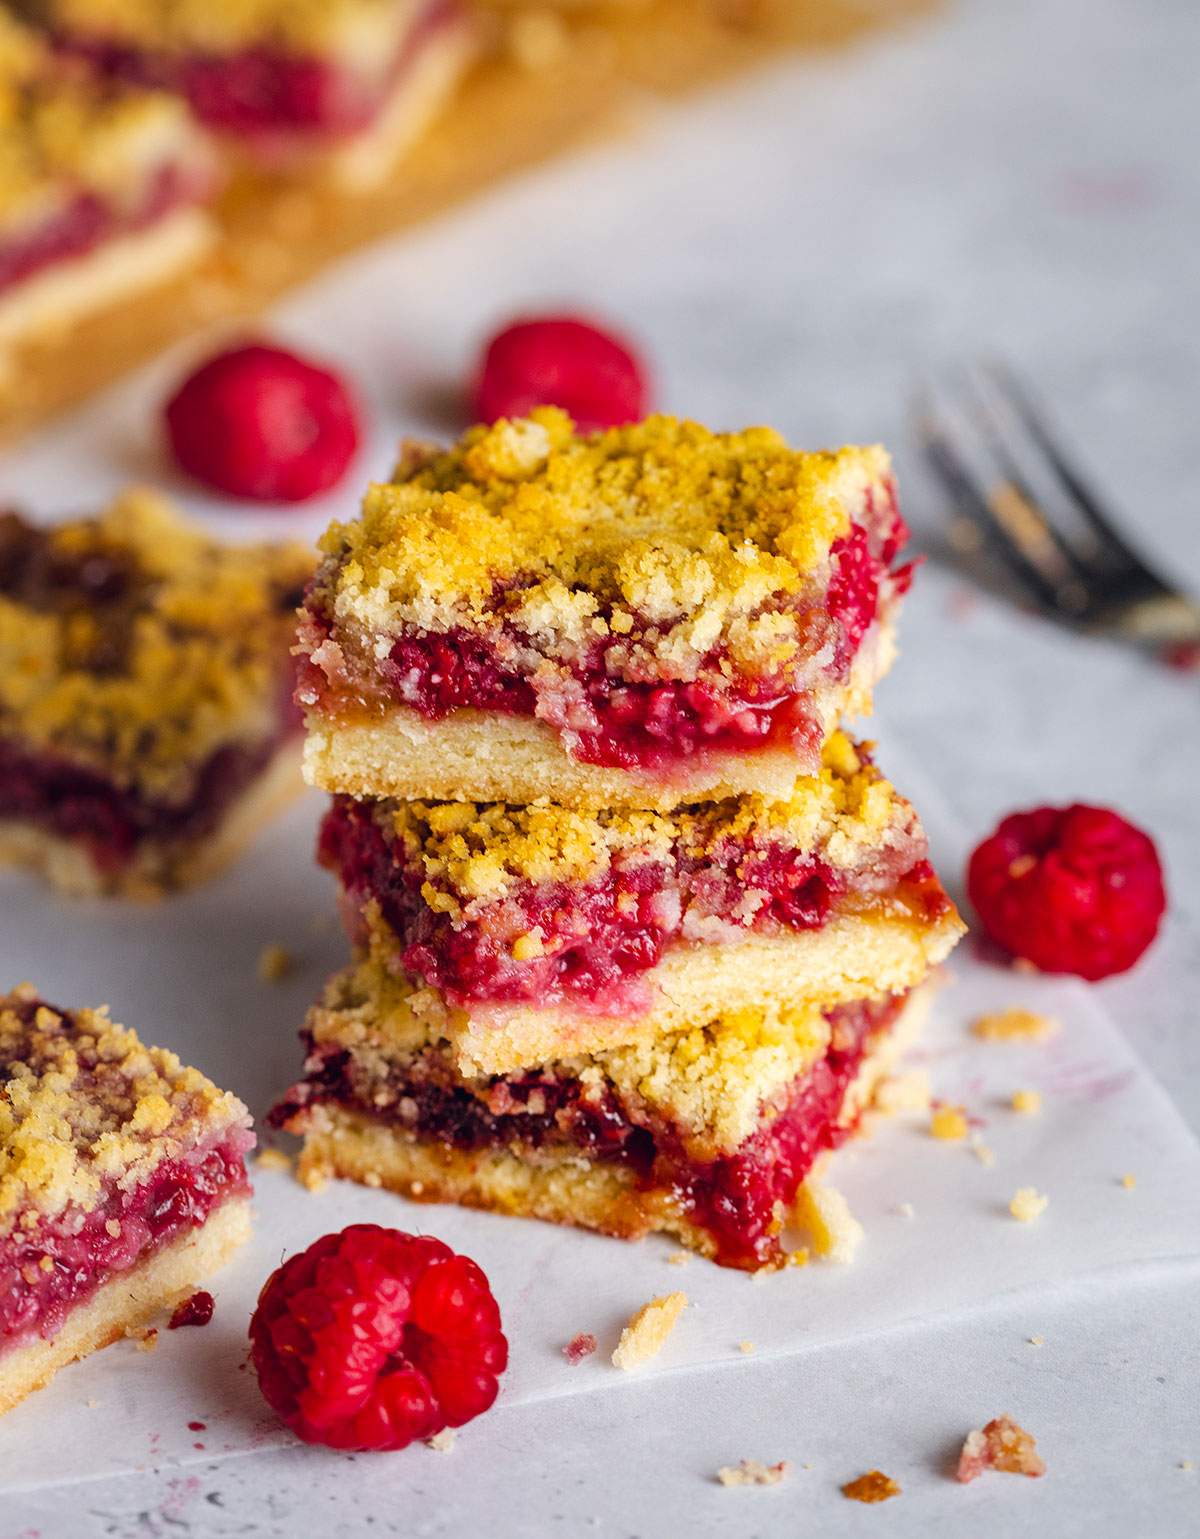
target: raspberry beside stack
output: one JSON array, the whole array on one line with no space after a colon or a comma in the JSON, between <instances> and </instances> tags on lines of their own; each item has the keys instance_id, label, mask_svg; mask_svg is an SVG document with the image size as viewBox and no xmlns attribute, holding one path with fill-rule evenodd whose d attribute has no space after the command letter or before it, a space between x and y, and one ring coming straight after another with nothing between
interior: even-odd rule
<instances>
[{"instance_id":1,"label":"raspberry beside stack","mask_svg":"<svg viewBox=\"0 0 1200 1539\"><path fill-rule=\"evenodd\" d=\"M335 796L321 835L320 860L338 875L355 956L308 1016L306 1073L276 1115L305 1138L305 1165L416 1195L569 1222L627 1237L664 1230L722 1263L750 1268L783 1264L782 1226L816 1160L846 1135L920 985L963 929L932 869L918 818L839 723L869 708L872 688L891 660L894 615L911 573L894 562L907 537L882 449L803 455L765 428L724 436L664 417L582 438L562 411L545 410L471 431L450 451L409 446L391 484L371 488L358 521L330 529L303 620L300 699L308 718L307 776Z\"/></svg>"}]
</instances>

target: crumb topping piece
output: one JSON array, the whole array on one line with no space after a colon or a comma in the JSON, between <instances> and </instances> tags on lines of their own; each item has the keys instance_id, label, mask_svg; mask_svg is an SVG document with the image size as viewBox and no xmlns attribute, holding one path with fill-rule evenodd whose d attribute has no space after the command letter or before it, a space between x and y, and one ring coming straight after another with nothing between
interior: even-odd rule
<instances>
[{"instance_id":1,"label":"crumb topping piece","mask_svg":"<svg viewBox=\"0 0 1200 1539\"><path fill-rule=\"evenodd\" d=\"M852 1261L864 1236L863 1228L852 1212L846 1198L838 1189L820 1184L810 1179L803 1183L797 1198L796 1218L801 1227L810 1234L817 1254L838 1264L847 1264Z\"/></svg>"},{"instance_id":2,"label":"crumb topping piece","mask_svg":"<svg viewBox=\"0 0 1200 1539\"><path fill-rule=\"evenodd\" d=\"M901 1494L902 1489L896 1481L876 1468L841 1486L842 1493L849 1499L866 1504L873 1504L888 1500Z\"/></svg>"},{"instance_id":3,"label":"crumb topping piece","mask_svg":"<svg viewBox=\"0 0 1200 1539\"><path fill-rule=\"evenodd\" d=\"M743 1459L735 1466L724 1466L718 1469L716 1477L721 1486L729 1487L779 1484L790 1472L790 1462L785 1460L769 1465L755 1459Z\"/></svg>"},{"instance_id":4,"label":"crumb topping piece","mask_svg":"<svg viewBox=\"0 0 1200 1539\"><path fill-rule=\"evenodd\" d=\"M986 1423L984 1429L971 1431L964 1442L957 1468L957 1479L961 1482L970 1482L989 1469L1036 1478L1044 1475L1046 1466L1038 1453L1035 1438L1006 1414Z\"/></svg>"},{"instance_id":5,"label":"crumb topping piece","mask_svg":"<svg viewBox=\"0 0 1200 1539\"><path fill-rule=\"evenodd\" d=\"M82 71L67 69L35 33L24 27L6 9L0 13L0 221L36 220L85 192L123 203L144 193L147 175L158 167L186 156L199 164L204 151L183 102L165 93L108 85Z\"/></svg>"},{"instance_id":6,"label":"crumb topping piece","mask_svg":"<svg viewBox=\"0 0 1200 1539\"><path fill-rule=\"evenodd\" d=\"M1059 1024L1054 1018L1020 1007L1015 1007L983 1015L973 1022L972 1029L974 1035L984 1040L999 1041L1039 1041L1048 1038L1060 1029Z\"/></svg>"},{"instance_id":7,"label":"crumb topping piece","mask_svg":"<svg viewBox=\"0 0 1200 1539\"><path fill-rule=\"evenodd\" d=\"M933 1138L945 1141L962 1141L968 1136L969 1125L963 1106L939 1105L932 1112L929 1130Z\"/></svg>"},{"instance_id":8,"label":"crumb topping piece","mask_svg":"<svg viewBox=\"0 0 1200 1539\"><path fill-rule=\"evenodd\" d=\"M886 1077L880 1080L875 1089L872 1104L874 1109L886 1115L895 1115L906 1112L924 1112L930 1108L931 1092L928 1074L923 1070L913 1070L900 1075Z\"/></svg>"},{"instance_id":9,"label":"crumb topping piece","mask_svg":"<svg viewBox=\"0 0 1200 1539\"><path fill-rule=\"evenodd\" d=\"M563 1356L569 1364L574 1365L596 1352L598 1347L597 1339L594 1334L581 1332L573 1337L562 1349Z\"/></svg>"},{"instance_id":10,"label":"crumb topping piece","mask_svg":"<svg viewBox=\"0 0 1200 1539\"><path fill-rule=\"evenodd\" d=\"M1035 1221L1048 1208L1050 1198L1046 1195L1038 1192L1035 1188L1026 1186L1018 1189L1010 1201L1009 1210L1012 1216L1020 1222L1027 1223Z\"/></svg>"},{"instance_id":11,"label":"crumb topping piece","mask_svg":"<svg viewBox=\"0 0 1200 1539\"><path fill-rule=\"evenodd\" d=\"M1037 1090L1022 1088L1013 1092L1011 1099L1012 1110L1021 1116L1036 1116L1041 1111L1042 1099L1041 1095Z\"/></svg>"},{"instance_id":12,"label":"crumb topping piece","mask_svg":"<svg viewBox=\"0 0 1200 1539\"><path fill-rule=\"evenodd\" d=\"M1121 1178L1120 1184L1126 1190L1133 1190L1136 1186L1136 1176L1131 1173L1126 1173Z\"/></svg>"},{"instance_id":13,"label":"crumb topping piece","mask_svg":"<svg viewBox=\"0 0 1200 1539\"><path fill-rule=\"evenodd\" d=\"M577 811L556 805L513 806L502 803L388 801L377 804L375 815L386 833L400 842L409 863L421 862L427 879L422 895L431 908L458 916L470 903L502 901L518 882L581 882L601 878L617 855L648 861L708 861L729 845L756 846L778 843L805 850L819 845L823 861L839 870L860 866L893 844L908 843L917 833L915 813L867 758L867 749L838 732L827 742L822 774L799 779L789 800L773 801L751 795L661 814L632 810Z\"/></svg>"},{"instance_id":14,"label":"crumb topping piece","mask_svg":"<svg viewBox=\"0 0 1200 1539\"><path fill-rule=\"evenodd\" d=\"M688 1303L687 1294L677 1291L657 1298L642 1306L630 1319L622 1331L618 1345L611 1356L614 1366L627 1371L637 1368L660 1353Z\"/></svg>"},{"instance_id":15,"label":"crumb topping piece","mask_svg":"<svg viewBox=\"0 0 1200 1539\"><path fill-rule=\"evenodd\" d=\"M325 537L316 597L336 624L350 624L373 638L394 635L407 626L431 632L495 626L499 601L505 622L543 653L579 656L588 645L649 629L655 638L644 663L674 677L688 677L719 641L746 673L775 671L797 652L804 617L778 605L828 581L830 548L871 493L891 497L890 462L881 447L812 454L794 451L770 428L718 435L697 424L662 416L588 436L577 436L568 415L546 406L527 417L472 429L449 451L409 448L392 483L372 486L356 522L333 525Z\"/></svg>"},{"instance_id":16,"label":"crumb topping piece","mask_svg":"<svg viewBox=\"0 0 1200 1539\"><path fill-rule=\"evenodd\" d=\"M261 981L273 983L283 981L295 970L295 958L289 950L280 944L269 944L261 951L258 962L258 975Z\"/></svg>"},{"instance_id":17,"label":"crumb topping piece","mask_svg":"<svg viewBox=\"0 0 1200 1539\"><path fill-rule=\"evenodd\" d=\"M0 1233L10 1228L24 1210L52 1216L70 1205L89 1212L113 1182L128 1190L140 1185L158 1164L211 1135L250 1124L244 1105L165 1049L144 1046L134 1032L111 1021L105 1009L64 1011L44 1003L30 985L23 985L0 1001Z\"/></svg>"},{"instance_id":18,"label":"crumb topping piece","mask_svg":"<svg viewBox=\"0 0 1200 1539\"><path fill-rule=\"evenodd\" d=\"M40 0L40 13L67 35L168 52L213 54L251 45L287 53L324 53L334 48L364 55L370 47L388 57L387 43L418 9L414 0L293 0L172 0L169 5L157 0Z\"/></svg>"},{"instance_id":19,"label":"crumb topping piece","mask_svg":"<svg viewBox=\"0 0 1200 1539\"><path fill-rule=\"evenodd\" d=\"M94 770L121 787L133 787L162 800L186 799L199 764L228 743L258 743L277 731L295 611L313 560L301 545L226 547L182 519L168 502L147 490L126 493L99 517L38 529L13 514L0 514L0 736Z\"/></svg>"}]
</instances>

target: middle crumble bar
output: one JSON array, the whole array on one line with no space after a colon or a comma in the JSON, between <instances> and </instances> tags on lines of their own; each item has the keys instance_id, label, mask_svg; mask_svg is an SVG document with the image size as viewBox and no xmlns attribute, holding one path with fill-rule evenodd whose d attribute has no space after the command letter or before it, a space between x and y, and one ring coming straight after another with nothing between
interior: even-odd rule
<instances>
[{"instance_id":1,"label":"middle crumble bar","mask_svg":"<svg viewBox=\"0 0 1200 1539\"><path fill-rule=\"evenodd\" d=\"M441 1023L465 1072L502 1072L562 1049L591 1051L642 1038L727 1010L769 1002L786 1006L799 992L821 1006L906 990L948 953L963 927L929 864L926 838L913 809L875 768L865 749L836 732L828 741L821 775L802 778L786 803L747 797L680 808L669 814L640 811L584 813L563 808L335 799L322 827L318 856L342 883L345 916L353 939L391 969L423 984L419 1008Z\"/></svg>"},{"instance_id":2,"label":"middle crumble bar","mask_svg":"<svg viewBox=\"0 0 1200 1539\"><path fill-rule=\"evenodd\" d=\"M750 792L785 799L799 775L818 773L824 740L842 717L869 710L873 685L891 661L891 620L911 573L893 564L906 539L887 456L880 447L802 454L769 428L724 435L666 417L582 438L559 410L543 407L527 418L471 430L448 452L410 445L392 483L370 489L359 520L330 529L299 640L304 664L298 695L308 720L307 773L312 784L345 795L661 809Z\"/></svg>"}]
</instances>

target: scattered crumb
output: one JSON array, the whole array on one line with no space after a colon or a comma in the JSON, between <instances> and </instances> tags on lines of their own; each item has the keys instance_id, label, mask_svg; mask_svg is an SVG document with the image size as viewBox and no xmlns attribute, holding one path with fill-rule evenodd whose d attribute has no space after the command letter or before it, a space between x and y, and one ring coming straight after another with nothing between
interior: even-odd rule
<instances>
[{"instance_id":1,"label":"scattered crumb","mask_svg":"<svg viewBox=\"0 0 1200 1539\"><path fill-rule=\"evenodd\" d=\"M910 1111L923 1112L930 1107L931 1093L928 1075L921 1069L882 1079L876 1087L873 1104L876 1109L887 1116Z\"/></svg>"},{"instance_id":2,"label":"scattered crumb","mask_svg":"<svg viewBox=\"0 0 1200 1539\"><path fill-rule=\"evenodd\" d=\"M687 1295L679 1291L657 1298L642 1306L631 1318L622 1331L618 1345L612 1355L613 1365L627 1371L637 1368L661 1351L688 1302Z\"/></svg>"},{"instance_id":3,"label":"scattered crumb","mask_svg":"<svg viewBox=\"0 0 1200 1539\"><path fill-rule=\"evenodd\" d=\"M957 1479L964 1483L970 1482L989 1469L1006 1473L1021 1474L1034 1478L1045 1474L1045 1464L1037 1452L1036 1439L1005 1414L986 1424L982 1431L974 1430L969 1433L963 1445L957 1468Z\"/></svg>"},{"instance_id":4,"label":"scattered crumb","mask_svg":"<svg viewBox=\"0 0 1200 1539\"><path fill-rule=\"evenodd\" d=\"M135 1339L138 1351L149 1352L156 1350L158 1343L158 1329L153 1327L135 1328L125 1334Z\"/></svg>"},{"instance_id":5,"label":"scattered crumb","mask_svg":"<svg viewBox=\"0 0 1200 1539\"><path fill-rule=\"evenodd\" d=\"M1041 1111L1042 1099L1041 1095L1038 1091L1031 1089L1019 1089L1013 1092L1011 1103L1013 1111L1021 1115L1028 1116L1036 1115Z\"/></svg>"},{"instance_id":6,"label":"scattered crumb","mask_svg":"<svg viewBox=\"0 0 1200 1539\"><path fill-rule=\"evenodd\" d=\"M295 959L292 953L279 944L269 944L261 951L258 961L258 975L261 981L273 983L281 981L291 974L295 967Z\"/></svg>"},{"instance_id":7,"label":"scattered crumb","mask_svg":"<svg viewBox=\"0 0 1200 1539\"><path fill-rule=\"evenodd\" d=\"M895 1210L898 1215L906 1219L913 1219L915 1216L915 1209L912 1203L907 1201L898 1204Z\"/></svg>"},{"instance_id":8,"label":"scattered crumb","mask_svg":"<svg viewBox=\"0 0 1200 1539\"><path fill-rule=\"evenodd\" d=\"M901 1488L897 1482L879 1470L872 1470L842 1486L842 1494L848 1498L866 1504L879 1503L901 1494Z\"/></svg>"},{"instance_id":9,"label":"scattered crumb","mask_svg":"<svg viewBox=\"0 0 1200 1539\"><path fill-rule=\"evenodd\" d=\"M1133 1190L1136 1186L1136 1177L1131 1173L1126 1173L1121 1177L1120 1184L1125 1190Z\"/></svg>"},{"instance_id":10,"label":"scattered crumb","mask_svg":"<svg viewBox=\"0 0 1200 1539\"><path fill-rule=\"evenodd\" d=\"M1015 1007L1001 1011L985 1014L974 1021L971 1030L980 1039L996 1041L1038 1041L1049 1037L1060 1029L1059 1024L1054 1018L1020 1007Z\"/></svg>"},{"instance_id":11,"label":"scattered crumb","mask_svg":"<svg viewBox=\"0 0 1200 1539\"><path fill-rule=\"evenodd\" d=\"M1039 1347L1044 1345L1045 1340L1044 1336L1037 1334L1029 1337L1028 1340L1029 1344Z\"/></svg>"},{"instance_id":12,"label":"scattered crumb","mask_svg":"<svg viewBox=\"0 0 1200 1539\"><path fill-rule=\"evenodd\" d=\"M286 1172L291 1170L293 1163L291 1156L281 1149L267 1146L261 1149L257 1154L255 1162L257 1167L267 1170Z\"/></svg>"},{"instance_id":13,"label":"scattered crumb","mask_svg":"<svg viewBox=\"0 0 1200 1539\"><path fill-rule=\"evenodd\" d=\"M935 1108L931 1116L929 1130L934 1139L949 1141L961 1141L967 1137L969 1126L963 1107L943 1105Z\"/></svg>"},{"instance_id":14,"label":"scattered crumb","mask_svg":"<svg viewBox=\"0 0 1200 1539\"><path fill-rule=\"evenodd\" d=\"M756 1350L755 1342L748 1340L743 1340L738 1343L738 1350L744 1355L753 1355Z\"/></svg>"},{"instance_id":15,"label":"scattered crumb","mask_svg":"<svg viewBox=\"0 0 1200 1539\"><path fill-rule=\"evenodd\" d=\"M847 1263L851 1261L863 1237L863 1227L854 1217L843 1194L835 1188L806 1181L799 1191L796 1207L796 1219L811 1235L816 1254L837 1263Z\"/></svg>"},{"instance_id":16,"label":"scattered crumb","mask_svg":"<svg viewBox=\"0 0 1200 1539\"><path fill-rule=\"evenodd\" d=\"M98 1408L100 1404L99 1400L95 1398L90 1398L85 1401L85 1408L90 1410Z\"/></svg>"},{"instance_id":17,"label":"scattered crumb","mask_svg":"<svg viewBox=\"0 0 1200 1539\"><path fill-rule=\"evenodd\" d=\"M426 1446L435 1451L442 1452L448 1452L454 1447L457 1436L457 1430L451 1427L447 1427L426 1440Z\"/></svg>"},{"instance_id":18,"label":"scattered crumb","mask_svg":"<svg viewBox=\"0 0 1200 1539\"><path fill-rule=\"evenodd\" d=\"M1028 1223L1038 1218L1045 1210L1049 1204L1049 1198L1032 1187L1022 1187L1017 1190L1009 1204L1009 1210L1013 1217L1023 1223Z\"/></svg>"},{"instance_id":19,"label":"scattered crumb","mask_svg":"<svg viewBox=\"0 0 1200 1539\"><path fill-rule=\"evenodd\" d=\"M996 1156L993 1150L983 1140L979 1135L975 1134L971 1139L970 1148L976 1159L986 1168L991 1168L996 1162Z\"/></svg>"},{"instance_id":20,"label":"scattered crumb","mask_svg":"<svg viewBox=\"0 0 1200 1539\"><path fill-rule=\"evenodd\" d=\"M1188 1458L1184 1458L1179 1463L1179 1468L1181 1471L1190 1472L1194 1471L1195 1465L1192 1459Z\"/></svg>"},{"instance_id":21,"label":"scattered crumb","mask_svg":"<svg viewBox=\"0 0 1200 1539\"><path fill-rule=\"evenodd\" d=\"M666 1257L667 1263L672 1265L681 1266L689 1263L692 1259L692 1253L686 1250L679 1250L672 1253Z\"/></svg>"},{"instance_id":22,"label":"scattered crumb","mask_svg":"<svg viewBox=\"0 0 1200 1539\"><path fill-rule=\"evenodd\" d=\"M716 1479L722 1486L773 1485L780 1483L790 1471L790 1464L786 1460L770 1465L751 1459L742 1459L736 1466L722 1466L717 1472Z\"/></svg>"},{"instance_id":23,"label":"scattered crumb","mask_svg":"<svg viewBox=\"0 0 1200 1539\"><path fill-rule=\"evenodd\" d=\"M562 1353L568 1363L574 1365L596 1352L598 1344L594 1334L581 1332L572 1338L562 1349Z\"/></svg>"}]
</instances>

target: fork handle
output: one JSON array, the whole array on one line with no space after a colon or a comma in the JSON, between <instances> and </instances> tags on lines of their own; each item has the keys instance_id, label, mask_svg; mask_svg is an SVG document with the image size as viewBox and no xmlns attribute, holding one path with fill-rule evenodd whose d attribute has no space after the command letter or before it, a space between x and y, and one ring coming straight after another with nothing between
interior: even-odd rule
<instances>
[{"instance_id":1,"label":"fork handle","mask_svg":"<svg viewBox=\"0 0 1200 1539\"><path fill-rule=\"evenodd\" d=\"M1129 603L1115 618L1116 629L1130 639L1151 644L1170 644L1200 641L1200 604L1180 594L1161 594Z\"/></svg>"}]
</instances>

